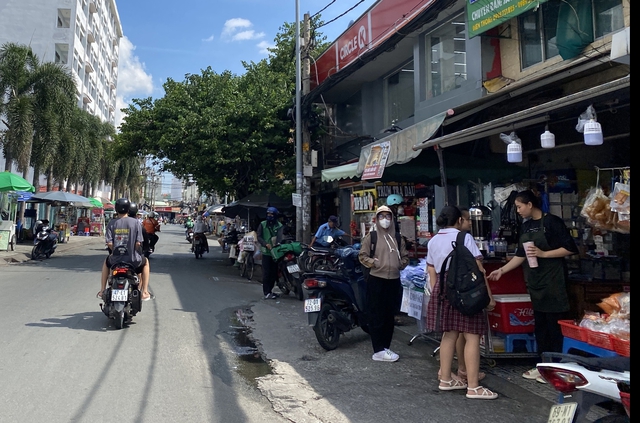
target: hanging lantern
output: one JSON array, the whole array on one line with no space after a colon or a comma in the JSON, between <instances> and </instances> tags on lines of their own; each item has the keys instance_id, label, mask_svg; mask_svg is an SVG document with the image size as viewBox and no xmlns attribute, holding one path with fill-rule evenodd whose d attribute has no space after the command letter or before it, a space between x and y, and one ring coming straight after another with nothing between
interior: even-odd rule
<instances>
[{"instance_id":1,"label":"hanging lantern","mask_svg":"<svg viewBox=\"0 0 640 423\"><path fill-rule=\"evenodd\" d=\"M603 135L601 126L598 122L591 118L584 126L584 143L587 145L603 145Z\"/></svg>"},{"instance_id":2,"label":"hanging lantern","mask_svg":"<svg viewBox=\"0 0 640 423\"><path fill-rule=\"evenodd\" d=\"M522 162L522 149L521 144L515 141L513 141L508 144L507 149L507 158L509 163L515 163Z\"/></svg>"},{"instance_id":3,"label":"hanging lantern","mask_svg":"<svg viewBox=\"0 0 640 423\"><path fill-rule=\"evenodd\" d=\"M540 139L542 148L551 148L555 147L555 135L549 131L548 126L547 124L545 127L545 132L541 134Z\"/></svg>"}]
</instances>

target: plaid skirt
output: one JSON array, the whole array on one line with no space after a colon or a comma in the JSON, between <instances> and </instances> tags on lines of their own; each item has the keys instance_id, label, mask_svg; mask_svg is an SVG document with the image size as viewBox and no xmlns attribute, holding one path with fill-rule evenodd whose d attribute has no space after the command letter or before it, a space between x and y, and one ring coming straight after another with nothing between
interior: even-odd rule
<instances>
[{"instance_id":1,"label":"plaid skirt","mask_svg":"<svg viewBox=\"0 0 640 423\"><path fill-rule=\"evenodd\" d=\"M487 333L488 329L488 323L486 315L484 311L472 316L465 316L452 306L446 298L440 299L440 283L439 278L435 285L431 294L431 298L427 306L426 323L427 330L431 332L443 332L454 331L482 335ZM438 323L438 313L440 310L440 318Z\"/></svg>"}]
</instances>

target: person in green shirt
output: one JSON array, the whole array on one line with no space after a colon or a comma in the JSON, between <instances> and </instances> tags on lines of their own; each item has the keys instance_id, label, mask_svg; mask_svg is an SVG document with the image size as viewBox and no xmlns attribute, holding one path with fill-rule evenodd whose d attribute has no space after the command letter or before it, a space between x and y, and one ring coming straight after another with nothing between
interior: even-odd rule
<instances>
[{"instance_id":1,"label":"person in green shirt","mask_svg":"<svg viewBox=\"0 0 640 423\"><path fill-rule=\"evenodd\" d=\"M279 241L282 235L283 224L278 219L278 210L274 207L268 207L265 220L260 223L257 232L258 241L261 247L262 259L262 278L263 294L265 299L276 299L280 295L272 292L277 278L277 266L271 254L271 250Z\"/></svg>"}]
</instances>

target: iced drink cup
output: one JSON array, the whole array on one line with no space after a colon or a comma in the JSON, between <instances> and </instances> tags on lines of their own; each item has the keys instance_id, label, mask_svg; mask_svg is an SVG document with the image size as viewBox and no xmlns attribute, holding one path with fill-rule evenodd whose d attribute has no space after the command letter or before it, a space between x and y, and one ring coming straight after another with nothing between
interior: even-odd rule
<instances>
[{"instance_id":1,"label":"iced drink cup","mask_svg":"<svg viewBox=\"0 0 640 423\"><path fill-rule=\"evenodd\" d=\"M538 263L537 258L536 256L530 256L527 254L527 250L529 246L535 246L535 244L532 240L527 242L523 242L523 245L528 262L530 268L534 268L538 267Z\"/></svg>"}]
</instances>

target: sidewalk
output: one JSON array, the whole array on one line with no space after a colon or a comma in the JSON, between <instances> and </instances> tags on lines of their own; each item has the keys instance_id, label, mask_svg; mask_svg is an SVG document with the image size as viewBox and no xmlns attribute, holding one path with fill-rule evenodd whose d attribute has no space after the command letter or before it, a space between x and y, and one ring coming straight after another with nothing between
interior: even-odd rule
<instances>
[{"instance_id":1,"label":"sidewalk","mask_svg":"<svg viewBox=\"0 0 640 423\"><path fill-rule=\"evenodd\" d=\"M31 260L31 252L33 248L33 240L26 240L21 243L16 244L14 251L0 250L0 267L8 265L26 262ZM55 254L57 255L64 252L82 248L88 245L104 245L104 236L71 236L68 242L58 243Z\"/></svg>"}]
</instances>

